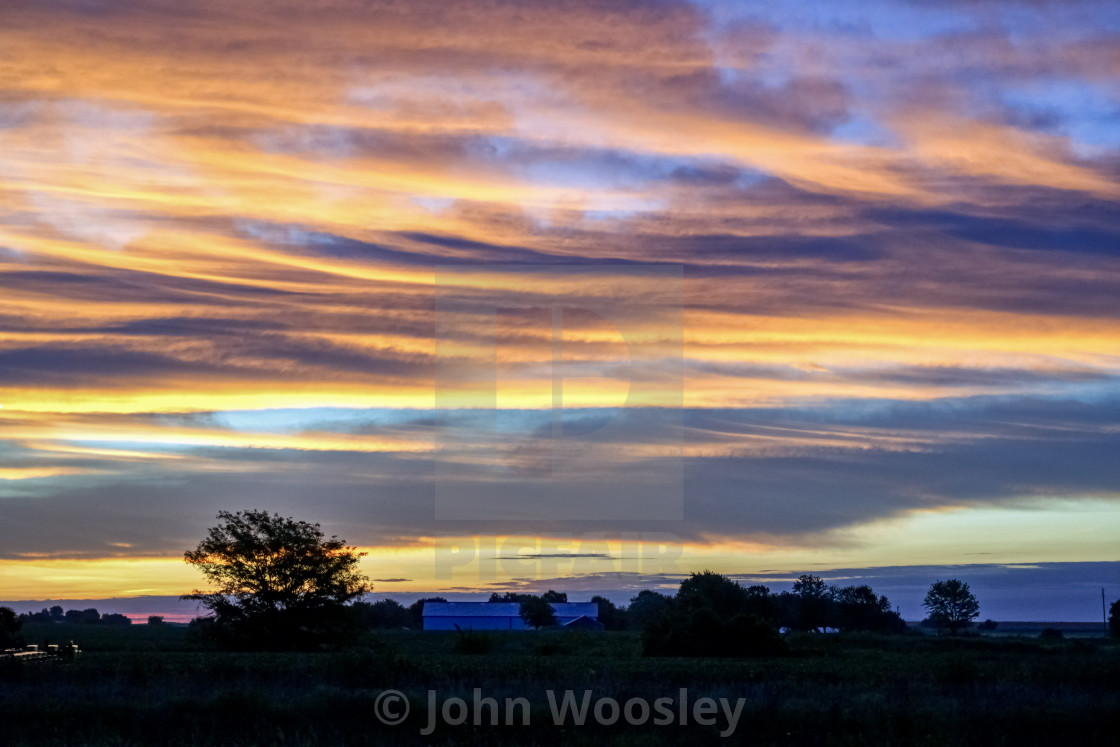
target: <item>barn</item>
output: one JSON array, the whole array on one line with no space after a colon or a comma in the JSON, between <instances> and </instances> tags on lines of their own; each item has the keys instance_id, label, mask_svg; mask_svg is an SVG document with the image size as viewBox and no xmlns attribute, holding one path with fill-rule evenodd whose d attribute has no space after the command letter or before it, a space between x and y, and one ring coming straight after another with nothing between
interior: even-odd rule
<instances>
[{"instance_id":1,"label":"barn","mask_svg":"<svg viewBox=\"0 0 1120 747\"><path fill-rule=\"evenodd\" d=\"M515 602L426 602L423 608L423 630L532 630L520 617L520 604ZM581 603L551 603L559 625L564 626L574 623L573 627L588 628L598 624L598 604L594 602Z\"/></svg>"}]
</instances>

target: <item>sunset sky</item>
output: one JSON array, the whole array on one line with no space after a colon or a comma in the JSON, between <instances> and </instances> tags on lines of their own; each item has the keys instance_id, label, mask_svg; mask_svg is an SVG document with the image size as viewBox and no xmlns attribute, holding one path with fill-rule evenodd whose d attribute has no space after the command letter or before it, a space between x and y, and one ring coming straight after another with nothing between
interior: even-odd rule
<instances>
[{"instance_id":1,"label":"sunset sky","mask_svg":"<svg viewBox=\"0 0 1120 747\"><path fill-rule=\"evenodd\" d=\"M0 600L73 599L183 594L202 582L182 560L224 509L264 508L310 521L362 548L377 595L546 587L600 590L623 602L638 588L672 588L683 573L707 568L781 589L803 571L838 578L907 578L903 616L920 618L920 590L960 565L994 589L1065 588L1064 606L1013 608L1020 617L1099 620L1100 586L1120 597L1120 9L1111 1L773 3L573 0L536 3L325 0L0 0ZM980 598L982 617L1013 614Z\"/></svg>"}]
</instances>

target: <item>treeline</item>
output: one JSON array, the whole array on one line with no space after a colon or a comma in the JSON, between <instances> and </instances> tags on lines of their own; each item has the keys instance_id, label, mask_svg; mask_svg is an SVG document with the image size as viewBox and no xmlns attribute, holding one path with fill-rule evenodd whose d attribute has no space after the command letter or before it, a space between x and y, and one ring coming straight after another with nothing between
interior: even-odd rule
<instances>
[{"instance_id":1,"label":"treeline","mask_svg":"<svg viewBox=\"0 0 1120 747\"><path fill-rule=\"evenodd\" d=\"M783 630L897 633L906 631L906 625L885 596L877 595L869 585L837 587L810 573L796 579L791 590L773 594L768 587L760 585L745 586L720 574L705 570L684 580L674 596L643 589L623 607L599 595L591 598L599 607L599 620L607 630L641 630L646 655L719 656L771 655L785 648L780 634ZM365 626L376 629L421 629L424 604L429 601L447 601L440 597L419 600L408 608L389 598L375 603L358 602L352 606ZM567 593L550 590L540 595L512 592L491 594L489 602L532 602L567 603Z\"/></svg>"},{"instance_id":2,"label":"treeline","mask_svg":"<svg viewBox=\"0 0 1120 747\"><path fill-rule=\"evenodd\" d=\"M106 625L131 625L131 620L124 615L113 613L101 614L95 609L64 611L60 605L49 608L45 608L39 612L16 614L14 610L6 607L0 607L0 649L21 648L25 642L20 632L25 623L76 623Z\"/></svg>"},{"instance_id":3,"label":"treeline","mask_svg":"<svg viewBox=\"0 0 1120 747\"><path fill-rule=\"evenodd\" d=\"M359 623L365 627L381 630L404 629L421 629L423 621L423 609L426 602L447 602L447 599L438 596L419 600L407 607L394 600L386 599L374 603L362 602L355 602L350 607Z\"/></svg>"},{"instance_id":4,"label":"treeline","mask_svg":"<svg viewBox=\"0 0 1120 747\"><path fill-rule=\"evenodd\" d=\"M80 610L73 609L64 611L62 607L57 605L48 609L44 608L39 612L23 613L18 616L20 622L51 623L68 623L114 625L129 625L133 622L125 615L117 613L101 613L95 608Z\"/></svg>"},{"instance_id":5,"label":"treeline","mask_svg":"<svg viewBox=\"0 0 1120 747\"><path fill-rule=\"evenodd\" d=\"M763 656L783 654L786 644L781 635L782 630L898 633L906 631L906 624L884 596L879 596L867 585L836 587L811 574L802 575L794 582L792 592L773 593L763 585L744 586L717 573L705 571L693 574L682 582L676 595L669 596L645 590L634 597L624 614L630 627L642 630L644 654L652 656Z\"/></svg>"}]
</instances>

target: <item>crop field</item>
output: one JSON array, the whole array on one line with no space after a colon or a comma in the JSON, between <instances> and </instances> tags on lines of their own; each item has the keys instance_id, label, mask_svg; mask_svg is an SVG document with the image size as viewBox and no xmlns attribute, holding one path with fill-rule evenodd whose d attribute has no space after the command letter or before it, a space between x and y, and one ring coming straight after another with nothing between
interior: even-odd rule
<instances>
[{"instance_id":1,"label":"crop field","mask_svg":"<svg viewBox=\"0 0 1120 747\"><path fill-rule=\"evenodd\" d=\"M1035 638L794 635L789 657L749 659L642 658L639 636L631 633L526 632L483 635L401 631L380 633L349 650L317 653L229 653L198 648L181 625L110 627L31 624L22 631L29 643L78 641L84 653L76 662L0 668L0 741L9 745L490 744L533 745L598 744L995 745L1063 744L1114 745L1120 730L1120 644L1104 639L1041 641ZM581 727L571 717L557 724L547 694L549 690L616 700L672 698L674 715L682 698L745 699L733 732L724 718L709 726L692 717L667 724L602 723L589 716ZM428 734L430 690L438 704L457 697L471 705L476 691L499 704L498 714L486 709L475 726L473 712L461 726L439 720ZM378 720L378 696L388 689L400 691L409 703L409 716L392 727ZM489 724L491 716L504 719L504 699L524 698L530 707L509 723Z\"/></svg>"}]
</instances>

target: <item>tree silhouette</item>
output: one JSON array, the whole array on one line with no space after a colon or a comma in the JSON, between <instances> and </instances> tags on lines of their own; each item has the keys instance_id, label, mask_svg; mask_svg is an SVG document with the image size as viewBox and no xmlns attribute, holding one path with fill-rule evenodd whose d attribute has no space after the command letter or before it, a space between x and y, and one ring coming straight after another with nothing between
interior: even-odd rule
<instances>
[{"instance_id":1,"label":"tree silhouette","mask_svg":"<svg viewBox=\"0 0 1120 747\"><path fill-rule=\"evenodd\" d=\"M12 609L5 607L0 607L0 649L11 647L17 645L19 641L17 634L22 625L22 621Z\"/></svg>"},{"instance_id":2,"label":"tree silhouette","mask_svg":"<svg viewBox=\"0 0 1120 747\"><path fill-rule=\"evenodd\" d=\"M643 654L651 656L689 656L712 657L769 656L784 653L785 645L779 635L776 621L759 616L751 611L763 590L759 588L747 590L736 581L708 570L692 574L682 581L675 599L667 600L667 610L644 625L642 638Z\"/></svg>"},{"instance_id":3,"label":"tree silhouette","mask_svg":"<svg viewBox=\"0 0 1120 747\"><path fill-rule=\"evenodd\" d=\"M665 595L649 590L642 590L635 597L631 598L627 610L630 628L639 630L643 629L655 620L667 613L670 607L670 599Z\"/></svg>"},{"instance_id":4,"label":"tree silhouette","mask_svg":"<svg viewBox=\"0 0 1120 747\"><path fill-rule=\"evenodd\" d=\"M519 613L521 617L526 624L536 629L543 627L557 625L557 620L550 603L542 597L530 595L521 602Z\"/></svg>"},{"instance_id":5,"label":"tree silhouette","mask_svg":"<svg viewBox=\"0 0 1120 747\"><path fill-rule=\"evenodd\" d=\"M515 602L519 603L533 596L532 594L508 591L503 594L496 592L492 592L488 602L493 603L506 603Z\"/></svg>"},{"instance_id":6,"label":"tree silhouette","mask_svg":"<svg viewBox=\"0 0 1120 747\"><path fill-rule=\"evenodd\" d=\"M792 626L804 630L821 630L834 624L836 589L825 582L822 578L809 574L803 574L793 584L792 604L794 611Z\"/></svg>"},{"instance_id":7,"label":"tree silhouette","mask_svg":"<svg viewBox=\"0 0 1120 747\"><path fill-rule=\"evenodd\" d=\"M901 632L905 630L905 623L897 613L891 610L890 601L884 596L876 595L869 585L848 586L837 590L835 597L835 625L842 631Z\"/></svg>"},{"instance_id":8,"label":"tree silhouette","mask_svg":"<svg viewBox=\"0 0 1120 747\"><path fill-rule=\"evenodd\" d=\"M409 628L413 626L413 617L409 610L398 602L390 599L385 599L371 604L367 602L356 602L351 606L359 620L368 628L384 630L392 630L404 628Z\"/></svg>"},{"instance_id":9,"label":"tree silhouette","mask_svg":"<svg viewBox=\"0 0 1120 747\"><path fill-rule=\"evenodd\" d=\"M101 621L101 616L96 608L90 608L85 610L67 610L64 615L65 621L69 623L96 624Z\"/></svg>"},{"instance_id":10,"label":"tree silhouette","mask_svg":"<svg viewBox=\"0 0 1120 747\"><path fill-rule=\"evenodd\" d=\"M947 628L952 636L961 629L968 626L979 615L979 605L975 596L971 593L968 584L956 579L951 579L944 581L938 580L932 584L922 604L929 613L928 622L940 630Z\"/></svg>"},{"instance_id":11,"label":"tree silhouette","mask_svg":"<svg viewBox=\"0 0 1120 747\"><path fill-rule=\"evenodd\" d=\"M618 607L608 599L600 595L592 596L590 601L598 605L599 616L598 618L606 630L625 630L628 626L628 615L626 609Z\"/></svg>"},{"instance_id":12,"label":"tree silhouette","mask_svg":"<svg viewBox=\"0 0 1120 747\"><path fill-rule=\"evenodd\" d=\"M1120 638L1120 599L1112 603L1110 607L1109 622L1109 628L1110 636L1114 638Z\"/></svg>"},{"instance_id":13,"label":"tree silhouette","mask_svg":"<svg viewBox=\"0 0 1120 747\"><path fill-rule=\"evenodd\" d=\"M309 647L341 639L353 617L344 605L371 590L366 576L357 568L363 554L336 537L326 538L318 525L274 515L266 511L249 510L236 512L219 511L220 525L212 528L196 549L185 552L185 562L198 568L214 588L210 591L197 590L181 598L199 601L215 615L215 637L228 644L254 648L290 648Z\"/></svg>"},{"instance_id":14,"label":"tree silhouette","mask_svg":"<svg viewBox=\"0 0 1120 747\"><path fill-rule=\"evenodd\" d=\"M689 610L704 607L710 609L721 618L728 619L744 612L749 594L739 583L720 574L707 570L697 573L693 573L681 582L676 598L677 603L681 609Z\"/></svg>"}]
</instances>

